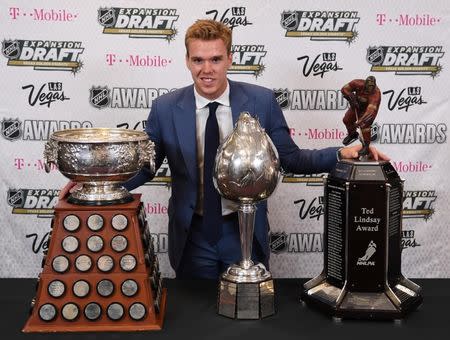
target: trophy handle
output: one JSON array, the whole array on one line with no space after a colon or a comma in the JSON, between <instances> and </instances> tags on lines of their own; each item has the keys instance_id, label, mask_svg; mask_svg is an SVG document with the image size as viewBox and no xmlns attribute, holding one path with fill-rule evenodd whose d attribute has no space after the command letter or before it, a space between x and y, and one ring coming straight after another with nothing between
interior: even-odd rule
<instances>
[{"instance_id":1,"label":"trophy handle","mask_svg":"<svg viewBox=\"0 0 450 340\"><path fill-rule=\"evenodd\" d=\"M45 144L44 153L44 167L46 172L49 173L50 171L50 166L52 163L56 165L57 165L58 146L58 142L52 139L51 139Z\"/></svg>"},{"instance_id":2,"label":"trophy handle","mask_svg":"<svg viewBox=\"0 0 450 340\"><path fill-rule=\"evenodd\" d=\"M145 140L147 141L143 141L139 142L139 166L142 167L146 164L148 164L150 169L151 173L155 173L155 164L154 160L155 156L154 143L150 140Z\"/></svg>"}]
</instances>

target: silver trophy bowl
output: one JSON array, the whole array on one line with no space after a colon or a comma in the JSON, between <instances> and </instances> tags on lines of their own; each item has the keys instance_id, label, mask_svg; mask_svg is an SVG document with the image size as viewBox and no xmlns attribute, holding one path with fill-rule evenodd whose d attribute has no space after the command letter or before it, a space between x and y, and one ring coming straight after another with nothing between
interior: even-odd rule
<instances>
[{"instance_id":1,"label":"silver trophy bowl","mask_svg":"<svg viewBox=\"0 0 450 340\"><path fill-rule=\"evenodd\" d=\"M219 148L217 153L215 162L214 183L217 189L224 198L238 202L243 202L254 203L268 198L274 191L279 181L280 175L280 164L277 151L271 140L260 125L257 119L253 118L248 112L242 112L233 131Z\"/></svg>"},{"instance_id":2,"label":"silver trophy bowl","mask_svg":"<svg viewBox=\"0 0 450 340\"><path fill-rule=\"evenodd\" d=\"M242 112L233 131L219 148L216 157L213 177L216 188L222 196L239 204L238 210L242 259L239 264L231 265L221 277L219 292L218 312L222 315L240 319L257 319L274 314L273 293L273 282L270 272L260 263L255 264L251 259L256 203L269 197L275 189L280 179L280 164L277 151L271 140L257 120L247 112Z\"/></svg>"},{"instance_id":3,"label":"silver trophy bowl","mask_svg":"<svg viewBox=\"0 0 450 340\"><path fill-rule=\"evenodd\" d=\"M54 132L45 146L44 155L46 172L49 172L51 164L55 164L63 175L71 180L82 184L81 188L70 195L68 202L85 205L104 205L128 202L132 200L132 196L121 184L136 175L146 163L153 174L155 170L154 159L154 144L148 138L146 132L122 129L106 128L83 128L62 130Z\"/></svg>"}]
</instances>

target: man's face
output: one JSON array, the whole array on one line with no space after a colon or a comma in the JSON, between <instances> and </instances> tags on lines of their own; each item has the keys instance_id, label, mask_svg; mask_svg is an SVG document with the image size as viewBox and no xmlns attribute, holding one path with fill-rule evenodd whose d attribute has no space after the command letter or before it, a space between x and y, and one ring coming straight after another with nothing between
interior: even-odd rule
<instances>
[{"instance_id":1,"label":"man's face","mask_svg":"<svg viewBox=\"0 0 450 340\"><path fill-rule=\"evenodd\" d=\"M196 89L200 95L211 100L218 98L225 90L227 85L227 71L232 63L232 55L227 53L225 43L220 39L207 41L198 39L194 39L188 42L188 54L186 57L186 64L191 73L194 83Z\"/></svg>"}]
</instances>

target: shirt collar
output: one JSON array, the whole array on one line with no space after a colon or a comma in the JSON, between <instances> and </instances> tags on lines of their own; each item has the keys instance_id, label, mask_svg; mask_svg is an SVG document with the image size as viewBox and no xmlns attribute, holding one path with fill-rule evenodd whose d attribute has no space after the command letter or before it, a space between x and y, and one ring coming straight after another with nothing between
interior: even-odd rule
<instances>
[{"instance_id":1,"label":"shirt collar","mask_svg":"<svg viewBox=\"0 0 450 340\"><path fill-rule=\"evenodd\" d=\"M230 101L229 97L230 89L228 81L227 80L227 85L225 91L219 97L214 100L211 100L204 97L199 94L194 85L194 93L196 104L196 109L200 109L206 107L209 103L214 101L217 102L222 105L230 107Z\"/></svg>"}]
</instances>

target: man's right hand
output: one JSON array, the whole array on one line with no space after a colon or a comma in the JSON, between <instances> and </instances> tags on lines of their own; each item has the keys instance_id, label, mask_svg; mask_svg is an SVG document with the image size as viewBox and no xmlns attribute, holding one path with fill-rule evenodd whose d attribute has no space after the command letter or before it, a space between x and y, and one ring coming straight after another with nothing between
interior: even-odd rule
<instances>
[{"instance_id":1,"label":"man's right hand","mask_svg":"<svg viewBox=\"0 0 450 340\"><path fill-rule=\"evenodd\" d=\"M81 183L73 182L74 181L69 181L60 191L58 198L59 199L61 200L62 199L69 195L71 193L75 191L80 189L82 185Z\"/></svg>"}]
</instances>

